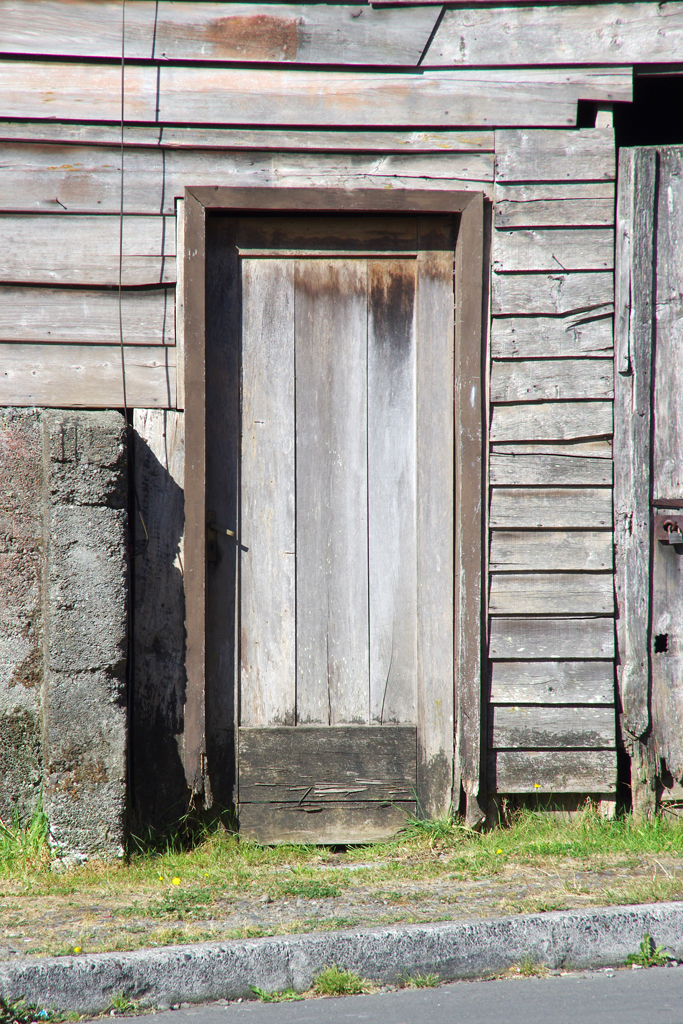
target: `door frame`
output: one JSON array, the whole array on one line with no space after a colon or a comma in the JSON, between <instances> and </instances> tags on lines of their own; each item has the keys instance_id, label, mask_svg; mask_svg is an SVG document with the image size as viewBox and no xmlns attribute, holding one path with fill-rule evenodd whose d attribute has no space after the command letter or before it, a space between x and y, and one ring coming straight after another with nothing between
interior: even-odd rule
<instances>
[{"instance_id":1,"label":"door frame","mask_svg":"<svg viewBox=\"0 0 683 1024\"><path fill-rule=\"evenodd\" d=\"M453 805L457 811L462 787L466 797L468 820L481 818L479 798L482 769L482 655L485 620L482 589L485 504L483 498L485 399L483 361L487 269L484 264L486 206L483 192L410 189L216 187L186 187L182 206L184 249L182 254L184 293L181 298L185 402L185 520L186 698L184 720L184 760L187 783L193 794L204 795L207 772L205 683L207 567L206 518L206 220L208 212L235 213L400 213L460 215L454 255L455 312L454 371L455 484L454 489L454 687L455 741Z\"/></svg>"}]
</instances>

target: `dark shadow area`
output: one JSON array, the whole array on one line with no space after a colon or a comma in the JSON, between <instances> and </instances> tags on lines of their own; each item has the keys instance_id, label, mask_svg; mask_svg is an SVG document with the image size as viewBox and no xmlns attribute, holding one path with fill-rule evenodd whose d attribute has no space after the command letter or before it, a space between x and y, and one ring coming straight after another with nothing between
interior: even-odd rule
<instances>
[{"instance_id":1,"label":"dark shadow area","mask_svg":"<svg viewBox=\"0 0 683 1024\"><path fill-rule=\"evenodd\" d=\"M219 216L207 217L206 234L206 499L207 514L214 513L218 525L239 532L239 478L241 343L241 298L234 218ZM207 768L205 803L207 807L231 808L236 799L235 747L237 638L239 633L237 597L237 545L235 539L219 533L207 569L206 624L206 722Z\"/></svg>"},{"instance_id":2,"label":"dark shadow area","mask_svg":"<svg viewBox=\"0 0 683 1024\"><path fill-rule=\"evenodd\" d=\"M634 82L634 95L632 104L614 103L614 124L617 147L683 145L683 74L656 75L648 76L635 74Z\"/></svg>"},{"instance_id":3,"label":"dark shadow area","mask_svg":"<svg viewBox=\"0 0 683 1024\"><path fill-rule=\"evenodd\" d=\"M134 433L136 490L132 527L134 556L132 560L134 629L130 738L130 834L135 837L146 837L176 827L188 817L189 795L182 759L183 711L185 700L185 604L180 546L184 522L184 492L142 437Z\"/></svg>"}]
</instances>

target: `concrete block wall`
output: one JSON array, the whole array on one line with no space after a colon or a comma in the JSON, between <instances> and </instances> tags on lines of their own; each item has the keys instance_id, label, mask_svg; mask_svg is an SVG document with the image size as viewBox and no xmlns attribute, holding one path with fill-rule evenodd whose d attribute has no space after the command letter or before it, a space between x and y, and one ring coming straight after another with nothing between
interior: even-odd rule
<instances>
[{"instance_id":1,"label":"concrete block wall","mask_svg":"<svg viewBox=\"0 0 683 1024\"><path fill-rule=\"evenodd\" d=\"M0 522L0 816L9 815L14 806L24 818L35 807L41 788L54 844L61 849L111 857L122 853L126 805L126 754L127 732L126 691L128 566L126 426L123 417L114 411L5 410L0 419L0 471L11 486L3 488Z\"/></svg>"},{"instance_id":2,"label":"concrete block wall","mask_svg":"<svg viewBox=\"0 0 683 1024\"><path fill-rule=\"evenodd\" d=\"M42 776L41 716L43 676L44 535L43 530L43 447L41 417L35 410L0 409L0 819L9 820L14 807L23 819L33 812L39 798Z\"/></svg>"}]
</instances>

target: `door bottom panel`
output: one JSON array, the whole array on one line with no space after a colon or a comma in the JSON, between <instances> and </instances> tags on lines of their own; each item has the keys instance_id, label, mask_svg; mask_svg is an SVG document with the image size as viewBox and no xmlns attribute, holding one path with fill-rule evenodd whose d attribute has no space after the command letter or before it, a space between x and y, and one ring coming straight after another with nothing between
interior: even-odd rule
<instances>
[{"instance_id":1,"label":"door bottom panel","mask_svg":"<svg viewBox=\"0 0 683 1024\"><path fill-rule=\"evenodd\" d=\"M239 758L239 815L241 833L264 842L278 841L328 843L366 842L388 838L417 810L416 793L417 729L413 726L299 726L295 727L240 728L238 732Z\"/></svg>"},{"instance_id":2,"label":"door bottom panel","mask_svg":"<svg viewBox=\"0 0 683 1024\"><path fill-rule=\"evenodd\" d=\"M362 802L324 803L304 807L293 804L244 803L239 805L240 834L266 844L282 842L335 845L376 842L391 838L406 822L408 816L416 814L417 806L416 801L405 801L394 804L365 801Z\"/></svg>"}]
</instances>

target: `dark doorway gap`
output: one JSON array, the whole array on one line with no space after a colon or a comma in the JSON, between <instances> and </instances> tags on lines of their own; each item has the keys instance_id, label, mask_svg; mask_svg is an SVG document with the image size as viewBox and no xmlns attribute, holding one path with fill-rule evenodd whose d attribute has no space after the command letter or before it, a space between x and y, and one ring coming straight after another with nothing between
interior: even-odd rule
<instances>
[{"instance_id":1,"label":"dark doorway gap","mask_svg":"<svg viewBox=\"0 0 683 1024\"><path fill-rule=\"evenodd\" d=\"M683 145L683 74L662 74L658 75L636 75L634 79L634 94L632 103L614 103L614 124L617 148L632 146L650 146Z\"/></svg>"}]
</instances>

